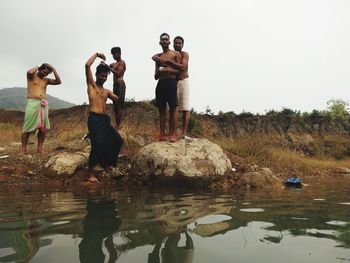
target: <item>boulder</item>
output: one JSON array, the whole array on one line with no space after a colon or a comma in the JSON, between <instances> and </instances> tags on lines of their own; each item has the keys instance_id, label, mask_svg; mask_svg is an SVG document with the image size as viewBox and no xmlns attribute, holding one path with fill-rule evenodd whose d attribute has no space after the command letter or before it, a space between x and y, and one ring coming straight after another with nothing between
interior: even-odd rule
<instances>
[{"instance_id":1,"label":"boulder","mask_svg":"<svg viewBox=\"0 0 350 263\"><path fill-rule=\"evenodd\" d=\"M232 167L230 161L219 146L206 139L199 139L193 138L189 139L181 139L174 143L164 142L155 142L147 145L140 150L135 157L138 172L146 175L163 176L167 177L182 176L186 178L193 178L200 177L205 179L209 179L215 177L221 177L231 171Z\"/></svg>"},{"instance_id":2,"label":"boulder","mask_svg":"<svg viewBox=\"0 0 350 263\"><path fill-rule=\"evenodd\" d=\"M267 188L278 188L282 187L282 181L276 176L273 173L269 168L260 168L259 170L251 172L245 173L239 177L239 178L236 183L236 187L244 189L251 188L260 188L258 189Z\"/></svg>"},{"instance_id":3,"label":"boulder","mask_svg":"<svg viewBox=\"0 0 350 263\"><path fill-rule=\"evenodd\" d=\"M350 174L350 169L345 167L336 167L338 168L333 168L335 169L331 170L331 173L338 174Z\"/></svg>"},{"instance_id":4,"label":"boulder","mask_svg":"<svg viewBox=\"0 0 350 263\"><path fill-rule=\"evenodd\" d=\"M71 175L73 174L79 169L86 166L88 162L89 153L83 152L77 152L73 153L65 152L64 153L60 153L51 157L45 165L45 168L51 172L52 173L59 175Z\"/></svg>"}]
</instances>

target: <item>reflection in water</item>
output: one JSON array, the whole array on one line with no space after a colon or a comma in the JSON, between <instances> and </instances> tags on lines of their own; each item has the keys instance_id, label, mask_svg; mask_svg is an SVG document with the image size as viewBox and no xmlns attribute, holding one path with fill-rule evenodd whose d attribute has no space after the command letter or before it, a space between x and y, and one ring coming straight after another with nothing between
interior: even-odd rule
<instances>
[{"instance_id":1,"label":"reflection in water","mask_svg":"<svg viewBox=\"0 0 350 263\"><path fill-rule=\"evenodd\" d=\"M179 233L171 234L166 241L163 249L161 254L163 263L192 263L194 252L194 247L193 242L189 234L185 230L186 241L185 246L179 247L178 244L180 240L180 235Z\"/></svg>"},{"instance_id":2,"label":"reflection in water","mask_svg":"<svg viewBox=\"0 0 350 263\"><path fill-rule=\"evenodd\" d=\"M1 233L1 237L0 240L8 239L9 245L11 246L15 253L9 254L5 256L0 256L0 262L14 262L18 259L23 259L23 262L29 262L35 255L38 252L39 248L51 244L52 240L50 239L44 239L40 240L34 236L32 229L36 222L28 221L24 221L18 223L15 228L20 228L20 230L15 230L15 229Z\"/></svg>"},{"instance_id":3,"label":"reflection in water","mask_svg":"<svg viewBox=\"0 0 350 263\"><path fill-rule=\"evenodd\" d=\"M296 191L286 190L279 192L246 192L242 194L212 193L191 193L149 192L146 188L137 192L119 191L115 189L102 189L98 192L92 193L73 191L40 194L32 192L16 196L0 191L0 262L48 262L42 258L58 258L64 256L65 260L49 262L116 262L181 263L228 262L266 262L277 261L288 252L291 257L285 257L284 262L333 262L350 261L349 253L350 245L350 207L341 203L349 203L350 184L346 187L338 188L336 192L323 189L313 190L307 188ZM315 257L309 261L304 260L305 255ZM65 254L60 253L63 246ZM259 259L253 256L259 254Z\"/></svg>"},{"instance_id":4,"label":"reflection in water","mask_svg":"<svg viewBox=\"0 0 350 263\"><path fill-rule=\"evenodd\" d=\"M173 233L169 235L165 239L166 239L165 244L161 251L162 263L192 263L194 252L194 246L193 241L191 237L186 230L184 231L185 239L185 246L179 246L179 242L181 238L181 233ZM158 239L152 251L148 256L148 263L160 263L160 253L159 253L162 243L163 239Z\"/></svg>"},{"instance_id":5,"label":"reflection in water","mask_svg":"<svg viewBox=\"0 0 350 263\"><path fill-rule=\"evenodd\" d=\"M79 245L79 257L81 263L103 263L105 259L105 256L102 249L103 241L109 255L108 263L116 262L118 254L116 248L114 247L112 234L116 233L122 221L117 216L117 214L114 200L100 200L98 201L88 198L87 203L87 214L83 221L84 227L83 237Z\"/></svg>"}]
</instances>

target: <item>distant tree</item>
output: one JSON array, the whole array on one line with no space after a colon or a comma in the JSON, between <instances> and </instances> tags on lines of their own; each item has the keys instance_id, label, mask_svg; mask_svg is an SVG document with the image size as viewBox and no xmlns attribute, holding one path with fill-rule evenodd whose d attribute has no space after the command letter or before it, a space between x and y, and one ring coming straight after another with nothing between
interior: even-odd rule
<instances>
[{"instance_id":1,"label":"distant tree","mask_svg":"<svg viewBox=\"0 0 350 263\"><path fill-rule=\"evenodd\" d=\"M212 115L214 115L214 112L209 108L211 107L207 106L205 108L205 114Z\"/></svg>"},{"instance_id":2,"label":"distant tree","mask_svg":"<svg viewBox=\"0 0 350 263\"><path fill-rule=\"evenodd\" d=\"M349 118L349 113L348 109L349 103L343 100L339 99L334 99L327 101L327 110L332 119L341 119L343 120Z\"/></svg>"},{"instance_id":3,"label":"distant tree","mask_svg":"<svg viewBox=\"0 0 350 263\"><path fill-rule=\"evenodd\" d=\"M243 110L239 115L236 116L240 119L249 118L254 116L254 114L248 111Z\"/></svg>"}]
</instances>

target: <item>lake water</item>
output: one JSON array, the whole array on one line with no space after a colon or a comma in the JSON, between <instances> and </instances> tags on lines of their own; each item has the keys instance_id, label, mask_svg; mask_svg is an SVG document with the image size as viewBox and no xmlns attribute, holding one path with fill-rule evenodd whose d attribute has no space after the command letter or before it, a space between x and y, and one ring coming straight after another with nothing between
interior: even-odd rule
<instances>
[{"instance_id":1,"label":"lake water","mask_svg":"<svg viewBox=\"0 0 350 263\"><path fill-rule=\"evenodd\" d=\"M231 193L187 190L152 190L144 188L129 190L108 187L97 189L78 188L74 189L29 189L1 188L0 197L0 262L66 262L110 262L179 263L270 262L298 263L313 262L317 263L350 262L350 180L339 179L338 181L322 183L297 189L238 192Z\"/></svg>"}]
</instances>

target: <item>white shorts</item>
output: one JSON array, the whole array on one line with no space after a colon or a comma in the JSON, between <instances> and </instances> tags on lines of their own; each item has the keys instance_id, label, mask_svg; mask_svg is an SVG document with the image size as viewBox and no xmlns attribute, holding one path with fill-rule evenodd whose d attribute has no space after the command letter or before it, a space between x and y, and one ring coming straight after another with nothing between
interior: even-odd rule
<instances>
[{"instance_id":1,"label":"white shorts","mask_svg":"<svg viewBox=\"0 0 350 263\"><path fill-rule=\"evenodd\" d=\"M190 111L189 100L189 78L184 78L186 79L180 80L177 83L177 92L178 106L178 110L181 111Z\"/></svg>"}]
</instances>

